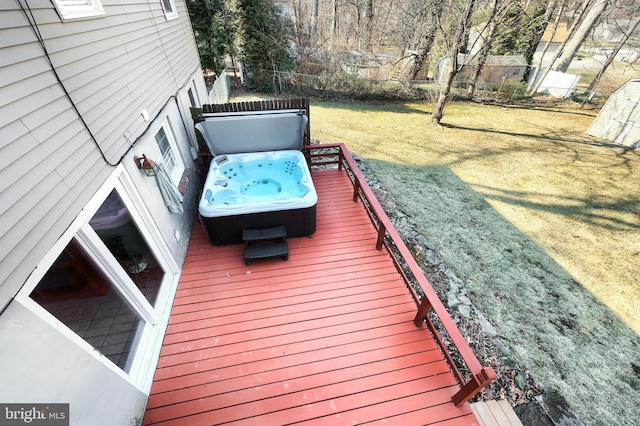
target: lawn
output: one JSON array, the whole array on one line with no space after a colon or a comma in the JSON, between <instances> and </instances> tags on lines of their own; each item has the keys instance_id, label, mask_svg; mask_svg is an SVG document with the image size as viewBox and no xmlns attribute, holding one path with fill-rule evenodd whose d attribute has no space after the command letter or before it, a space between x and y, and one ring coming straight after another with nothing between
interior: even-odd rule
<instances>
[{"instance_id":1,"label":"lawn","mask_svg":"<svg viewBox=\"0 0 640 426\"><path fill-rule=\"evenodd\" d=\"M419 228L436 252L466 284L474 304L479 307L495 326L502 341L507 344L517 362L527 368L534 380L547 390L554 390L563 395L586 425L637 425L640 418L640 337L640 201L640 153L584 134L597 112L568 105L531 108L505 107L465 103L449 104L440 128L429 126L432 104L374 104L313 102L311 110L312 139L324 142L343 142L369 166Z\"/></svg>"}]
</instances>

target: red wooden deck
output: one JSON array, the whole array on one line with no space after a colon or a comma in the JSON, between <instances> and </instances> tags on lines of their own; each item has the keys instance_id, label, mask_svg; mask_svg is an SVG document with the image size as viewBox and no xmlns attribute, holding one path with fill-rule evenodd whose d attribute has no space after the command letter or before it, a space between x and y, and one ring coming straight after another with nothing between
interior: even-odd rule
<instances>
[{"instance_id":1,"label":"red wooden deck","mask_svg":"<svg viewBox=\"0 0 640 426\"><path fill-rule=\"evenodd\" d=\"M205 232L197 223L194 228L147 407L144 424L198 425L239 424L247 425L322 424L336 425L374 423L413 425L479 425L468 403L456 407L450 398L461 389L427 327L417 328L414 324L417 306L386 250L376 250L377 233L361 203L352 201L352 185L344 171L324 170L312 174L319 197L317 209L317 231L312 237L288 239L290 255L287 262L279 258L256 260L250 267L244 264L241 245L212 247Z\"/></svg>"}]
</instances>

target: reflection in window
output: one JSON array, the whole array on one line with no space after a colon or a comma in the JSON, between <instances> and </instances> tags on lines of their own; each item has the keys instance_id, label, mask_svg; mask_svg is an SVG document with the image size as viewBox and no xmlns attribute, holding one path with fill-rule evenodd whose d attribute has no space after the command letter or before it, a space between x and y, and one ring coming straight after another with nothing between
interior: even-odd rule
<instances>
[{"instance_id":1,"label":"reflection in window","mask_svg":"<svg viewBox=\"0 0 640 426\"><path fill-rule=\"evenodd\" d=\"M90 221L90 225L152 306L154 304L165 272L161 267L132 218L128 210L114 189Z\"/></svg>"},{"instance_id":2,"label":"reflection in window","mask_svg":"<svg viewBox=\"0 0 640 426\"><path fill-rule=\"evenodd\" d=\"M124 300L97 266L75 240L72 240L60 255L33 291L30 297L45 309L122 369L129 372L137 342L144 326L144 322Z\"/></svg>"}]
</instances>

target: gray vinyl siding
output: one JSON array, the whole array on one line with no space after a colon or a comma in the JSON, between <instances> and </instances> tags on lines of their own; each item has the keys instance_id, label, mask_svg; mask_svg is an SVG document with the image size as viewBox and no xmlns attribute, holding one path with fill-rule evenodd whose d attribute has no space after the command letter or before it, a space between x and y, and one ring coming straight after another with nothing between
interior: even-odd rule
<instances>
[{"instance_id":1,"label":"gray vinyl siding","mask_svg":"<svg viewBox=\"0 0 640 426\"><path fill-rule=\"evenodd\" d=\"M12 1L0 5L0 311L20 289L37 264L66 229L113 170L103 159L56 80L42 50L17 3ZM101 0L106 16L61 23L50 0L30 0L29 3L55 68L110 163L116 164L148 126L140 114L145 107L152 120L199 68L199 60L184 0L175 0L178 18L167 21L160 0Z\"/></svg>"},{"instance_id":2,"label":"gray vinyl siding","mask_svg":"<svg viewBox=\"0 0 640 426\"><path fill-rule=\"evenodd\" d=\"M610 128L609 126L625 103L627 99L640 100L640 80L636 79L629 81L615 92L611 95L586 132L590 135L615 141L621 127L619 123L614 123ZM630 147L640 141L640 120L629 130L619 143ZM626 119L630 119L640 112L640 101L626 103L622 116Z\"/></svg>"}]
</instances>

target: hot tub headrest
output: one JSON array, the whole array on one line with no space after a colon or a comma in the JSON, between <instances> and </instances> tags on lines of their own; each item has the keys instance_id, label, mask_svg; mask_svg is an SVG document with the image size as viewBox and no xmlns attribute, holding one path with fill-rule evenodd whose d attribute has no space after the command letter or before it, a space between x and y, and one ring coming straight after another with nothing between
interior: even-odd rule
<instances>
[{"instance_id":1,"label":"hot tub headrest","mask_svg":"<svg viewBox=\"0 0 640 426\"><path fill-rule=\"evenodd\" d=\"M303 144L308 117L300 110L278 110L276 111L263 111L236 113L212 113L202 114L195 125L196 129L200 132L213 155L284 150L293 149L300 150Z\"/></svg>"}]
</instances>

